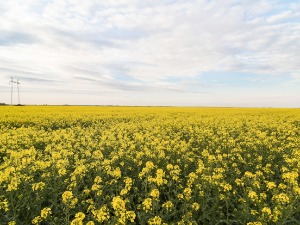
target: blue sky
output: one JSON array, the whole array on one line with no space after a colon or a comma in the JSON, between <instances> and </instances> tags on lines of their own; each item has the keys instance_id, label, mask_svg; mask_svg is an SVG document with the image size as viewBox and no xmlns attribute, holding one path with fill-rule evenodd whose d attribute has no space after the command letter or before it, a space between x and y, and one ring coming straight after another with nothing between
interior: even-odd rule
<instances>
[{"instance_id":1,"label":"blue sky","mask_svg":"<svg viewBox=\"0 0 300 225\"><path fill-rule=\"evenodd\" d=\"M267 107L300 107L300 0L246 0L242 1L232 0L153 0L149 1L127 0L46 0L26 0L0 0L0 102L10 103L10 90L9 81L11 76L20 80L21 100L22 104L143 105L214 106ZM13 96L13 101L17 104L17 92Z\"/></svg>"}]
</instances>

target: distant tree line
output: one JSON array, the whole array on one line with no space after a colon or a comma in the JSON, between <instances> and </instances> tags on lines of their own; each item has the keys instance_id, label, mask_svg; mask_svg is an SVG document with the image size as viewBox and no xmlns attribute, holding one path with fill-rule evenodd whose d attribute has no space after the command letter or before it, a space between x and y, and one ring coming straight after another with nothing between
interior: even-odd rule
<instances>
[{"instance_id":1,"label":"distant tree line","mask_svg":"<svg viewBox=\"0 0 300 225\"><path fill-rule=\"evenodd\" d=\"M3 103L0 103L0 107L2 104L2 106L7 104Z\"/></svg>"}]
</instances>

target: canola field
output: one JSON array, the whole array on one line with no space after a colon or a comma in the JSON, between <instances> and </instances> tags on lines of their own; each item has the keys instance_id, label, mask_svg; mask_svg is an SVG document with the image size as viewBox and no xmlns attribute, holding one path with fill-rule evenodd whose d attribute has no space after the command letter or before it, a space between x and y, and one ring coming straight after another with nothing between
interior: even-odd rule
<instances>
[{"instance_id":1,"label":"canola field","mask_svg":"<svg viewBox=\"0 0 300 225\"><path fill-rule=\"evenodd\" d=\"M300 224L300 189L299 185L300 155L300 109L247 109L225 108L136 107L32 106L19 107L3 106L0 110L0 224L16 225L27 224L57 225L64 224L80 225L107 224L147 224L151 225L170 224L254 225L285 224Z\"/></svg>"}]
</instances>

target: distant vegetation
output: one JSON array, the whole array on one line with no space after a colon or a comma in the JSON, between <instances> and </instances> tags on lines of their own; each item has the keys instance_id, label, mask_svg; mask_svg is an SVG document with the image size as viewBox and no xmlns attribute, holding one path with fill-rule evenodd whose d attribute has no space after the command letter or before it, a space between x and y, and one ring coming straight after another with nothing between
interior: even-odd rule
<instances>
[{"instance_id":1,"label":"distant vegetation","mask_svg":"<svg viewBox=\"0 0 300 225\"><path fill-rule=\"evenodd\" d=\"M9 104L1 103L0 102L0 106L7 106ZM18 105L13 105L16 106L25 106L22 104L16 104Z\"/></svg>"}]
</instances>

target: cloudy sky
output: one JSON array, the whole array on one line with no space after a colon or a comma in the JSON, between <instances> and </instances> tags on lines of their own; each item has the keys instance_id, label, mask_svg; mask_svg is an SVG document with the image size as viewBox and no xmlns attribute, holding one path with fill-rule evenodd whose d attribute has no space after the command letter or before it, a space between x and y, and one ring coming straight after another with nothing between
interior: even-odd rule
<instances>
[{"instance_id":1,"label":"cloudy sky","mask_svg":"<svg viewBox=\"0 0 300 225\"><path fill-rule=\"evenodd\" d=\"M261 107L300 107L300 0L142 0L0 0L0 102L10 103L10 76L20 80L21 104L63 104L136 105L222 106ZM16 84L14 88L13 102L17 103Z\"/></svg>"}]
</instances>

